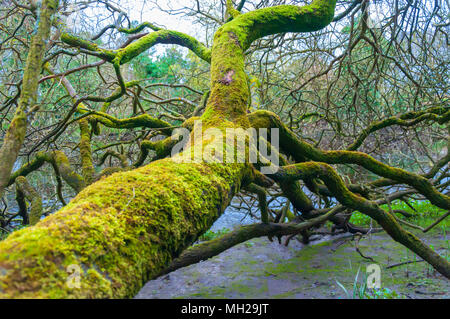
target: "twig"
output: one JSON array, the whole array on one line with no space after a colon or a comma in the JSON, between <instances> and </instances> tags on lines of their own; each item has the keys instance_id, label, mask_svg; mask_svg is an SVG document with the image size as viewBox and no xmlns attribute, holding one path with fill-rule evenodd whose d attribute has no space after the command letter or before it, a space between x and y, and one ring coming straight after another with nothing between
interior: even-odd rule
<instances>
[{"instance_id":1,"label":"twig","mask_svg":"<svg viewBox=\"0 0 450 319\"><path fill-rule=\"evenodd\" d=\"M390 269L396 267L408 264L420 262L424 262L424 260L411 260L413 261L408 261L402 262L388 266L386 266L386 269Z\"/></svg>"}]
</instances>

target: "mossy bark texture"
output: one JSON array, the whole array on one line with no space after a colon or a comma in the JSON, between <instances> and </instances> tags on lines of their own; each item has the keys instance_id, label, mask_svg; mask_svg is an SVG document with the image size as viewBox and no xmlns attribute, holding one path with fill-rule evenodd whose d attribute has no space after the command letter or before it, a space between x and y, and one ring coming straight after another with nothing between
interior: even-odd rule
<instances>
[{"instance_id":1,"label":"mossy bark texture","mask_svg":"<svg viewBox=\"0 0 450 319\"><path fill-rule=\"evenodd\" d=\"M65 207L32 227L16 231L0 244L0 297L49 298L87 297L94 298L132 297L145 282L168 265L173 257L178 255L202 233L206 231L227 206L233 195L239 188L244 166L216 164L175 163L170 159L164 159L133 171L114 174L87 187ZM80 267L80 288L74 288L69 283L71 276L67 270L72 264Z\"/></svg>"}]
</instances>

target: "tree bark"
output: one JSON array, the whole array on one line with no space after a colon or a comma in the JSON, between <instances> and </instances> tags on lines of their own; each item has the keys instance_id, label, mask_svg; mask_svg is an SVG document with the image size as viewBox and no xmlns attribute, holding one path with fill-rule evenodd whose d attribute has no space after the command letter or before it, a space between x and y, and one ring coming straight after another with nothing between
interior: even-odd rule
<instances>
[{"instance_id":1,"label":"tree bark","mask_svg":"<svg viewBox=\"0 0 450 319\"><path fill-rule=\"evenodd\" d=\"M0 242L0 296L4 298L12 297L29 298L66 298L70 297L91 298L132 297L146 281L166 267L174 256L178 256L182 251L195 241L200 234L206 231L225 209L240 186L246 171L246 165L193 163L176 163L170 159L164 159L133 171L114 174L89 186L82 191L64 208L31 227L14 232L4 241ZM80 288L71 288L66 284L70 274L66 270L69 265L77 265L81 268Z\"/></svg>"},{"instance_id":2,"label":"tree bark","mask_svg":"<svg viewBox=\"0 0 450 319\"><path fill-rule=\"evenodd\" d=\"M37 31L33 38L27 58L22 81L21 92L19 100L19 105L7 131L2 145L0 149L0 199L2 196L5 188L8 184L11 172L21 147L24 141L27 127L27 114L29 110L35 106L36 100L39 76L42 68L41 66L46 46L50 33L52 15L57 11L59 0L45 0L42 4L38 21Z\"/></svg>"}]
</instances>

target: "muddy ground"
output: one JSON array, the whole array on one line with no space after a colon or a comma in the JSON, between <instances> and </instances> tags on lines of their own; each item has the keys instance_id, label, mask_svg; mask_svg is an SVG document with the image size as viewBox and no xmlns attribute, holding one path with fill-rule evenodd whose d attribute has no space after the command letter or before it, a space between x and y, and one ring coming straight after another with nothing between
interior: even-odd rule
<instances>
[{"instance_id":1,"label":"muddy ground","mask_svg":"<svg viewBox=\"0 0 450 319\"><path fill-rule=\"evenodd\" d=\"M367 266L373 262L363 259L355 249L355 241L348 236L329 240L330 237L305 245L293 239L288 248L275 242L271 242L266 238L255 239L236 246L209 260L183 268L148 282L134 298L348 298L344 291L335 281L339 281L351 294L356 274L359 267L361 272L360 279ZM414 260L412 253L393 241L384 233L376 233L361 240L358 246L364 255L372 257L381 267L381 286L395 292L394 298L450 298L450 281L434 271L426 263L422 262L386 269L386 266L409 260ZM448 240L442 233L436 232L423 240L443 255L450 254L448 250Z\"/></svg>"}]
</instances>

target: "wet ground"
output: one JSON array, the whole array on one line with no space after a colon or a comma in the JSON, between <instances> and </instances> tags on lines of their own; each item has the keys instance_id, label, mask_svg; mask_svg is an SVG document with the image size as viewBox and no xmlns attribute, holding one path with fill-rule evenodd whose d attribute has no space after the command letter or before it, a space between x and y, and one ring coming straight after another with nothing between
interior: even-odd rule
<instances>
[{"instance_id":1,"label":"wet ground","mask_svg":"<svg viewBox=\"0 0 450 319\"><path fill-rule=\"evenodd\" d=\"M450 298L450 281L434 271L425 262L418 262L389 269L385 267L400 262L415 260L413 254L402 246L396 243L386 233L377 233L360 240L358 247L363 254L373 258L375 262L363 259L355 249L355 242L349 234L339 238L326 238L306 246L293 239L288 247L270 241L266 238L255 239L236 246L211 259L178 270L151 281L145 285L135 298L347 298L348 296L336 281L340 282L352 295L355 278L359 268L361 281L368 265L375 263L381 267L381 288L388 288L393 298ZM450 254L448 240L442 233L437 231L423 240L443 255Z\"/></svg>"}]
</instances>

